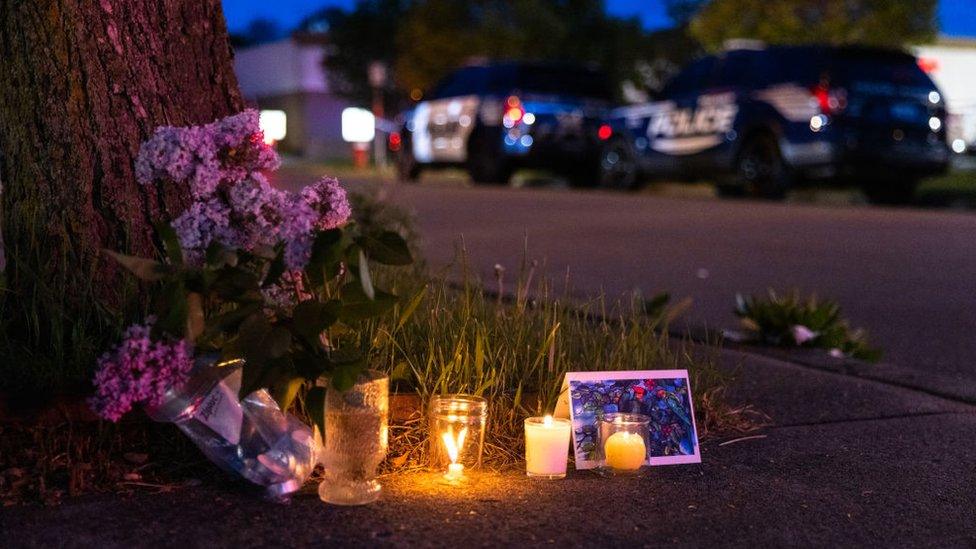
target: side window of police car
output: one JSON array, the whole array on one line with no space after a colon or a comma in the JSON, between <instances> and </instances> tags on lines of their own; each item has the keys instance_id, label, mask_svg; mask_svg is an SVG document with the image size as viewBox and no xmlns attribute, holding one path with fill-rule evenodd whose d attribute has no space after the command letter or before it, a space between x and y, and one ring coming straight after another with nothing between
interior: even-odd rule
<instances>
[{"instance_id":1,"label":"side window of police car","mask_svg":"<svg viewBox=\"0 0 976 549\"><path fill-rule=\"evenodd\" d=\"M481 88L484 88L485 74L486 70L481 67L468 67L455 72L447 77L438 84L431 96L431 99L441 99L471 95L481 93Z\"/></svg>"},{"instance_id":2,"label":"side window of police car","mask_svg":"<svg viewBox=\"0 0 976 549\"><path fill-rule=\"evenodd\" d=\"M757 69L761 52L753 51L732 51L722 57L718 66L712 88L714 92L737 91L752 87L756 87L761 84L757 81L759 75Z\"/></svg>"},{"instance_id":3,"label":"side window of police car","mask_svg":"<svg viewBox=\"0 0 976 549\"><path fill-rule=\"evenodd\" d=\"M665 87L662 94L665 99L676 100L686 99L690 96L696 96L702 92L705 87L709 85L716 62L715 56L707 56L692 63L671 80Z\"/></svg>"}]
</instances>

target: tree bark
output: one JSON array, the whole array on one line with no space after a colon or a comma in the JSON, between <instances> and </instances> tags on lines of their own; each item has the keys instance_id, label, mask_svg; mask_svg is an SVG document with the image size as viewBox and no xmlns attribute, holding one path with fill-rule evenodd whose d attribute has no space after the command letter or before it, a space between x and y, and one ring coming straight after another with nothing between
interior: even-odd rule
<instances>
[{"instance_id":1,"label":"tree bark","mask_svg":"<svg viewBox=\"0 0 976 549\"><path fill-rule=\"evenodd\" d=\"M0 180L4 183L0 221L6 246L6 285L16 303L35 303L52 291L62 295L63 310L40 312L75 320L87 317L92 303L78 296L94 297L95 303L118 310L121 274L117 266L99 256L100 247L152 257L158 248L152 225L176 217L189 203L189 189L174 184L161 189L136 183L133 164L140 145L158 126L206 123L242 109L220 0L0 0Z\"/></svg>"}]
</instances>

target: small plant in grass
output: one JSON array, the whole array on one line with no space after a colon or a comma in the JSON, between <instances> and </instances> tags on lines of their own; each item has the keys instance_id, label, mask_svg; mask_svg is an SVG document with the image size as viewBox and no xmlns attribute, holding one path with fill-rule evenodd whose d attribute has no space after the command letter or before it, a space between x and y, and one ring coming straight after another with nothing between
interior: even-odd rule
<instances>
[{"instance_id":1,"label":"small plant in grass","mask_svg":"<svg viewBox=\"0 0 976 549\"><path fill-rule=\"evenodd\" d=\"M766 345L790 347L810 347L826 349L836 356L846 356L874 362L880 359L881 351L868 345L863 329L852 330L842 316L841 309L835 301L819 300L814 296L803 300L796 291L780 296L771 289L765 297L737 295L735 312L747 329L754 333L759 341Z\"/></svg>"}]
</instances>

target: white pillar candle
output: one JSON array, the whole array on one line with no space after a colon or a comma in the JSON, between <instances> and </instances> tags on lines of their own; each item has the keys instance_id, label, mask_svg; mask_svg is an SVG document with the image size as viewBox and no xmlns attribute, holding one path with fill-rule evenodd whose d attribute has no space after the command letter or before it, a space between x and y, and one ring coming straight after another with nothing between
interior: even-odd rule
<instances>
[{"instance_id":1,"label":"white pillar candle","mask_svg":"<svg viewBox=\"0 0 976 549\"><path fill-rule=\"evenodd\" d=\"M568 450L571 436L571 422L567 419L555 419L548 415L544 417L533 417L525 419L526 471L528 476L555 479L564 478L566 474Z\"/></svg>"}]
</instances>

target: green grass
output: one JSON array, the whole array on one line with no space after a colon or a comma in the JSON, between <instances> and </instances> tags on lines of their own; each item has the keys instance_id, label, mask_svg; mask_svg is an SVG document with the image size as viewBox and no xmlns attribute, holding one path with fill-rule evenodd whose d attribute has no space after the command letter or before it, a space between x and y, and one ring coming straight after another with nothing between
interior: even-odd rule
<instances>
[{"instance_id":1,"label":"green grass","mask_svg":"<svg viewBox=\"0 0 976 549\"><path fill-rule=\"evenodd\" d=\"M22 240L7 238L8 271L0 276L0 395L30 404L58 393L76 393L89 390L95 357L117 338L126 318L144 314L145 302L141 299L138 284L131 276L119 277L119 283L113 287L115 304L109 305L97 298L97 282L89 274L97 271L98 258L82 258L66 244L70 239L64 227L56 221L41 218L40 209L26 201L17 205L15 221L21 224L26 235Z\"/></svg>"},{"instance_id":2,"label":"green grass","mask_svg":"<svg viewBox=\"0 0 976 549\"><path fill-rule=\"evenodd\" d=\"M927 179L922 182L917 191L916 199L919 203L944 206L959 205L969 207L976 207L976 171L954 170L943 176Z\"/></svg>"},{"instance_id":3,"label":"green grass","mask_svg":"<svg viewBox=\"0 0 976 549\"><path fill-rule=\"evenodd\" d=\"M601 296L582 303L562 297L533 264L525 263L513 282L492 281L489 287L501 290L509 299L486 293L484 285L468 272L463 252L455 267L432 277L421 271L390 276L385 282L407 298L393 316L369 323L360 335L362 345L370 350L373 367L390 373L396 391L418 393L422 404L408 421L393 427L390 456L397 467L423 467L426 461L425 407L431 395L466 392L486 397L490 406L485 458L488 464L501 467L519 462L523 457L522 421L525 417L553 412L566 371L663 369L689 369L700 435L706 437L716 432L745 431L755 426L758 415L749 408L734 407L724 397L724 390L734 373L718 368L716 351L694 354L689 344L671 339L665 334L669 310L658 307L656 314L648 315L648 304L638 295L627 301L611 302Z\"/></svg>"}]
</instances>

